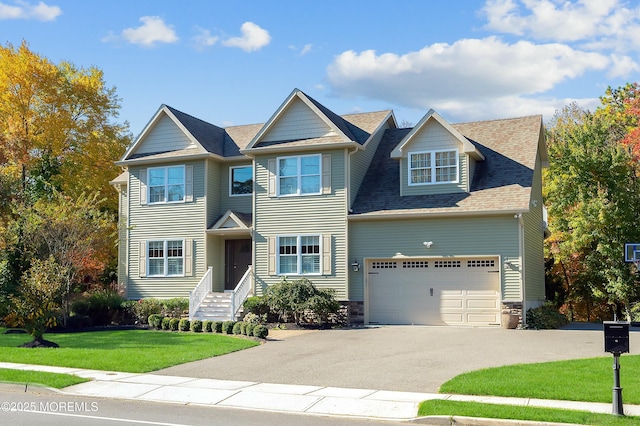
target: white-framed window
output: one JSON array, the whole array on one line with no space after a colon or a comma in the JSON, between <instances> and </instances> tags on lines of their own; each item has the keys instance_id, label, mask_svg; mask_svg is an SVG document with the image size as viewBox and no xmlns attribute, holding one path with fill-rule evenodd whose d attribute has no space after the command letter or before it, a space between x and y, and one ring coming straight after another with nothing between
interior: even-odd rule
<instances>
[{"instance_id":1,"label":"white-framed window","mask_svg":"<svg viewBox=\"0 0 640 426\"><path fill-rule=\"evenodd\" d=\"M278 275L319 275L321 272L321 235L289 235L277 237L277 253Z\"/></svg>"},{"instance_id":2,"label":"white-framed window","mask_svg":"<svg viewBox=\"0 0 640 426\"><path fill-rule=\"evenodd\" d=\"M408 154L408 185L423 185L445 183L457 183L459 179L458 172L458 150L444 150L442 151L434 151L414 152Z\"/></svg>"},{"instance_id":3,"label":"white-framed window","mask_svg":"<svg viewBox=\"0 0 640 426\"><path fill-rule=\"evenodd\" d=\"M173 203L185 201L185 166L181 165L180 166L156 167L148 169L148 199L150 204L159 203Z\"/></svg>"},{"instance_id":4,"label":"white-framed window","mask_svg":"<svg viewBox=\"0 0 640 426\"><path fill-rule=\"evenodd\" d=\"M321 160L322 156L318 154L311 155L284 157L277 158L278 195L283 196L308 195L318 195L322 193L322 186L321 177L322 169Z\"/></svg>"},{"instance_id":5,"label":"white-framed window","mask_svg":"<svg viewBox=\"0 0 640 426\"><path fill-rule=\"evenodd\" d=\"M148 276L184 276L184 240L155 240L147 242L147 246Z\"/></svg>"},{"instance_id":6,"label":"white-framed window","mask_svg":"<svg viewBox=\"0 0 640 426\"><path fill-rule=\"evenodd\" d=\"M253 191L253 166L249 165L243 166L232 166L229 171L230 181L230 187L229 196L240 196L251 195Z\"/></svg>"}]
</instances>

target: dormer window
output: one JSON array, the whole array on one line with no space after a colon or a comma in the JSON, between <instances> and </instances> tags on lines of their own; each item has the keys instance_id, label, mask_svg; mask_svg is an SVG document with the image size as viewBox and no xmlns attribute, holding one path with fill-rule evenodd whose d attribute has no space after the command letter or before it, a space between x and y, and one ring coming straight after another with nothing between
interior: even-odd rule
<instances>
[{"instance_id":1,"label":"dormer window","mask_svg":"<svg viewBox=\"0 0 640 426\"><path fill-rule=\"evenodd\" d=\"M408 174L408 181L410 186L415 185L424 185L446 183L457 183L459 179L458 174L458 150L447 150L445 151L434 151L414 152L408 154L409 163Z\"/></svg>"}]
</instances>

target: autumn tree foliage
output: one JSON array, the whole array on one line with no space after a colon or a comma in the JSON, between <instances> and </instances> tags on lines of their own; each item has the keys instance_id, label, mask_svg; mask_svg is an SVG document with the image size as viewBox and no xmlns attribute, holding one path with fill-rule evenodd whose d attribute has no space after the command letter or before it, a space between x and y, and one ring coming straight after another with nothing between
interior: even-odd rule
<instances>
[{"instance_id":1,"label":"autumn tree foliage","mask_svg":"<svg viewBox=\"0 0 640 426\"><path fill-rule=\"evenodd\" d=\"M28 43L24 42L17 48L10 44L0 47L0 192L0 198L6 210L7 202L14 202L25 195L24 190L29 186L47 190L47 185L73 196L88 193L100 192L104 198L103 206L115 210L117 206L117 196L109 187L109 180L118 174L118 168L112 163L122 155L130 141L127 124L115 124L120 106L115 90L106 85L102 71L95 67L85 69L66 62L56 64L30 50Z\"/></svg>"},{"instance_id":2,"label":"autumn tree foliage","mask_svg":"<svg viewBox=\"0 0 640 426\"><path fill-rule=\"evenodd\" d=\"M558 113L549 124L548 145L550 167L544 173L544 193L549 212L549 227L552 235L547 239L547 256L554 260L554 273L564 281L564 308L573 319L587 320L612 318L614 313L621 319L630 317L631 306L640 298L637 267L624 262L624 243L631 241L640 241L640 229L637 223L637 214L640 209L640 184L638 163L633 147L626 141L630 134L637 129L638 120L631 115L627 104L637 89L637 85L628 85L619 89L609 89L601 99L602 105L593 113L571 104Z\"/></svg>"}]
</instances>

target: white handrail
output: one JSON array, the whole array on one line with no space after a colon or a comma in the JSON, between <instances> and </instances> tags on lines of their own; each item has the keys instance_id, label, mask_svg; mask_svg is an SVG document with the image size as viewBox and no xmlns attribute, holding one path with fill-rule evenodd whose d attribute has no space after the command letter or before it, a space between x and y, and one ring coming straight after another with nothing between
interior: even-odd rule
<instances>
[{"instance_id":1,"label":"white handrail","mask_svg":"<svg viewBox=\"0 0 640 426\"><path fill-rule=\"evenodd\" d=\"M234 290L231 300L231 319L235 319L236 315L243 303L251 292L253 287L252 282L253 275L252 272L252 267L250 264L248 268L243 276Z\"/></svg>"},{"instance_id":2,"label":"white handrail","mask_svg":"<svg viewBox=\"0 0 640 426\"><path fill-rule=\"evenodd\" d=\"M189 319L192 320L198 307L204 299L208 293L212 291L212 272L213 268L209 267L207 271L202 278L196 287L189 294Z\"/></svg>"}]
</instances>

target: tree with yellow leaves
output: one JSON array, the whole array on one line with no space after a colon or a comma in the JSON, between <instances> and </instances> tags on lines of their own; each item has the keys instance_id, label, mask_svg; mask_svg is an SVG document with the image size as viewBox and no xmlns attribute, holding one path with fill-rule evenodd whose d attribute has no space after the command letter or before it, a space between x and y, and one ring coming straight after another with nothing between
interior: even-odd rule
<instances>
[{"instance_id":1,"label":"tree with yellow leaves","mask_svg":"<svg viewBox=\"0 0 640 426\"><path fill-rule=\"evenodd\" d=\"M27 43L23 42L17 49L12 45L0 46L0 202L8 203L28 197L37 197L50 186L72 196L99 192L105 199L103 207L113 210L117 209L117 196L109 187L109 180L120 172L114 163L124 152L131 139L128 129L128 123L115 124L120 106L115 90L106 85L102 71L95 67L81 68L67 62L56 64L30 50Z\"/></svg>"}]
</instances>

